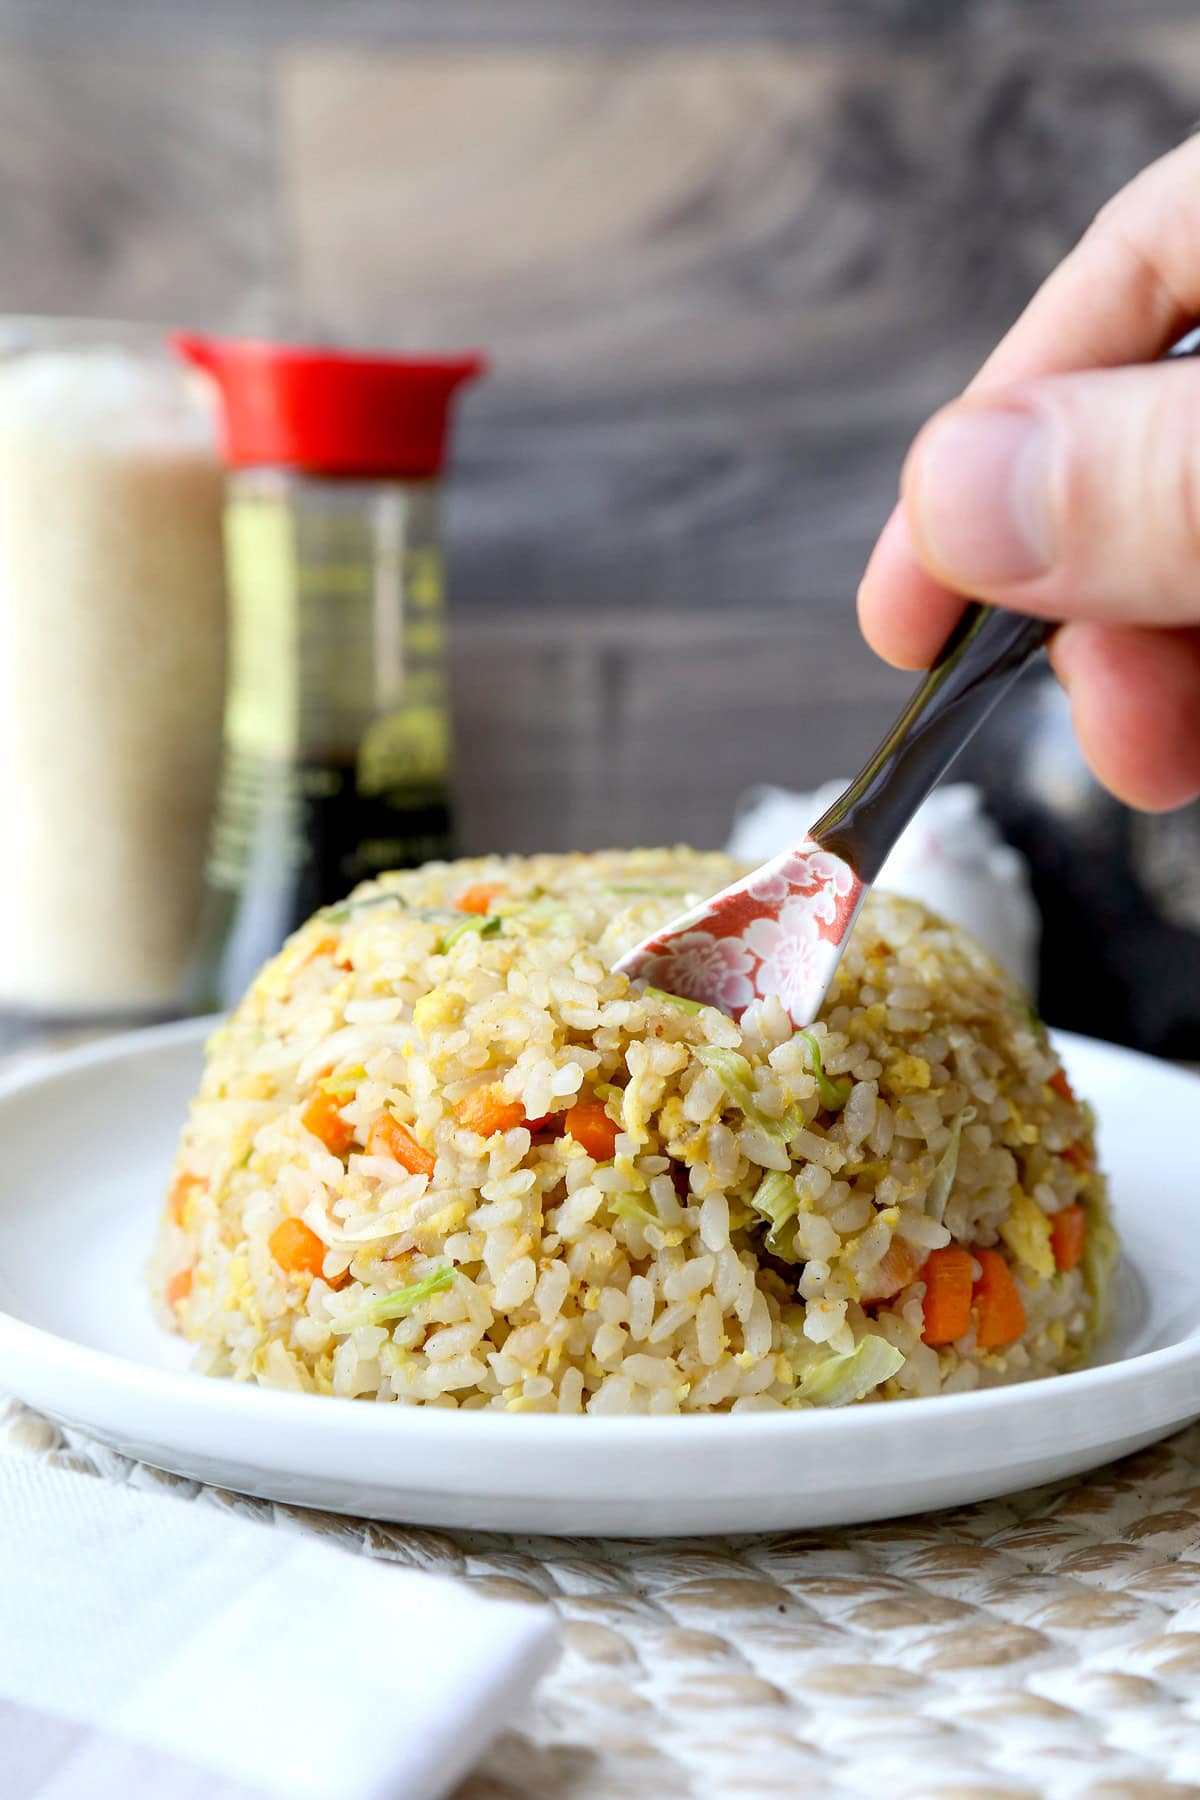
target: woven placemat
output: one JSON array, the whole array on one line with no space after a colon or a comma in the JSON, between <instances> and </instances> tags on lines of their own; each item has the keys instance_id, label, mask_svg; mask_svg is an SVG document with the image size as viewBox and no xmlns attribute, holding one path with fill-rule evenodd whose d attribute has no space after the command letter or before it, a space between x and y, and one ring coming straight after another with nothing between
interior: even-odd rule
<instances>
[{"instance_id":1,"label":"woven placemat","mask_svg":"<svg viewBox=\"0 0 1200 1800\"><path fill-rule=\"evenodd\" d=\"M1200 1425L1090 1477L951 1512L837 1531L723 1539L625 1541L531 1537L399 1527L304 1511L190 1483L127 1460L13 1403L0 1411L0 1445L95 1474L335 1538L348 1549L467 1580L479 1590L558 1609L566 1650L525 1716L495 1747L455 1800L614 1800L637 1797L896 1796L911 1800L1060 1800L1157 1800L1200 1793Z\"/></svg>"}]
</instances>

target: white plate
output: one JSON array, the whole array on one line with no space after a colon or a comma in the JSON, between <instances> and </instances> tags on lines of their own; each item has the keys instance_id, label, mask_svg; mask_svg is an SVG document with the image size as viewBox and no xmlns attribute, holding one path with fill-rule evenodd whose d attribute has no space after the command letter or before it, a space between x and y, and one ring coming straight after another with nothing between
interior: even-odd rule
<instances>
[{"instance_id":1,"label":"white plate","mask_svg":"<svg viewBox=\"0 0 1200 1800\"><path fill-rule=\"evenodd\" d=\"M180 1123L200 1073L205 1022L185 1022L74 1051L0 1084L0 1382L33 1405L137 1458L181 1474L277 1500L401 1521L532 1532L649 1535L766 1530L844 1523L969 1502L1078 1472L1146 1444L1200 1412L1200 1286L1195 1277L1197 1182L1193 1149L1200 1079L1099 1042L1064 1037L1060 1044L1074 1083L1096 1106L1124 1249L1117 1321L1100 1366L1016 1388L819 1413L620 1419L462 1413L278 1393L189 1374L187 1348L153 1324L140 1275Z\"/></svg>"}]
</instances>

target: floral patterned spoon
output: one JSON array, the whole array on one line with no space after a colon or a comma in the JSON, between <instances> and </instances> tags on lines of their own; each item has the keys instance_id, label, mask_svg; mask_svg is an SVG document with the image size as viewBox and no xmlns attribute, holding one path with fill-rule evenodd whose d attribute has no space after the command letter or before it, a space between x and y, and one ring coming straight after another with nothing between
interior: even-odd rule
<instances>
[{"instance_id":1,"label":"floral patterned spoon","mask_svg":"<svg viewBox=\"0 0 1200 1800\"><path fill-rule=\"evenodd\" d=\"M905 826L971 736L1054 630L1054 624L971 603L911 701L859 776L811 829L809 836L635 947L616 964L618 970L669 992L717 1007L737 1020L754 1000L776 995L798 1029L810 1024L818 1013L864 897Z\"/></svg>"}]
</instances>

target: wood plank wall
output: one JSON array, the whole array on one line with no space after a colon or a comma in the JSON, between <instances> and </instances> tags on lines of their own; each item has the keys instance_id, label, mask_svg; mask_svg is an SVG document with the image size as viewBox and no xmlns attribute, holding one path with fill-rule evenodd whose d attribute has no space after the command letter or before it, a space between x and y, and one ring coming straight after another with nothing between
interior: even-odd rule
<instances>
[{"instance_id":1,"label":"wood plank wall","mask_svg":"<svg viewBox=\"0 0 1200 1800\"><path fill-rule=\"evenodd\" d=\"M849 770L875 739L908 684L879 667L856 637L852 595L869 545L892 500L902 451L922 416L956 388L1109 191L1200 119L1200 15L1191 0L618 0L281 1L11 0L0 6L0 311L45 310L317 334L345 343L489 346L496 372L464 405L448 511L463 810L471 847L544 848L680 839L719 843L738 792L755 781L813 782Z\"/></svg>"}]
</instances>

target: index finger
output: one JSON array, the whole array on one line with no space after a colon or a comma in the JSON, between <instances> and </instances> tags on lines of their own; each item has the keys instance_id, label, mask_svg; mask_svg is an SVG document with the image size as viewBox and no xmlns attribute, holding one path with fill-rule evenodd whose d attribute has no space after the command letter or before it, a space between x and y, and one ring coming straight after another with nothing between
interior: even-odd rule
<instances>
[{"instance_id":1,"label":"index finger","mask_svg":"<svg viewBox=\"0 0 1200 1800\"><path fill-rule=\"evenodd\" d=\"M1047 375L1157 360L1200 316L1200 137L1192 138L1146 168L1104 206L1077 245L1045 281L970 384L966 392L986 391Z\"/></svg>"}]
</instances>

